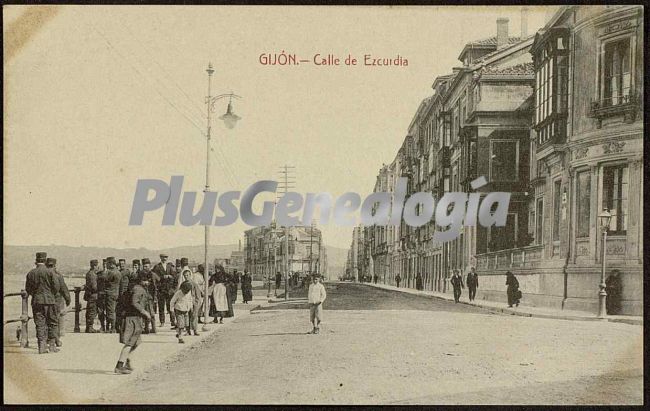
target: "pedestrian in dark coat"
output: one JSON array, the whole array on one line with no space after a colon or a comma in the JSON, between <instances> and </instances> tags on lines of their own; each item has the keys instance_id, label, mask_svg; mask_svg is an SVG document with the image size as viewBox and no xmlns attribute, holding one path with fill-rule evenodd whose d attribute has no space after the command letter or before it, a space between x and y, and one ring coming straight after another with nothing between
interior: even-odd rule
<instances>
[{"instance_id":1,"label":"pedestrian in dark coat","mask_svg":"<svg viewBox=\"0 0 650 411\"><path fill-rule=\"evenodd\" d=\"M422 277L420 273L418 273L416 277L416 289L419 290L423 290L423 281Z\"/></svg>"},{"instance_id":2,"label":"pedestrian in dark coat","mask_svg":"<svg viewBox=\"0 0 650 411\"><path fill-rule=\"evenodd\" d=\"M100 331L105 333L106 329L106 304L105 281L104 281L106 270L106 259L102 259L102 270L97 273L97 308L98 316L100 323Z\"/></svg>"},{"instance_id":3,"label":"pedestrian in dark coat","mask_svg":"<svg viewBox=\"0 0 650 411\"><path fill-rule=\"evenodd\" d=\"M454 273L451 278L450 281L453 287L453 290L455 303L458 303L461 295L462 293L462 288L464 288L463 280L461 275L460 274L460 270L454 270Z\"/></svg>"},{"instance_id":4,"label":"pedestrian in dark coat","mask_svg":"<svg viewBox=\"0 0 650 411\"><path fill-rule=\"evenodd\" d=\"M506 275L507 294L508 300L508 306L511 307L514 305L518 306L520 302L521 296L521 292L519 289L519 283L517 279L514 274L507 270Z\"/></svg>"},{"instance_id":5,"label":"pedestrian in dark coat","mask_svg":"<svg viewBox=\"0 0 650 411\"><path fill-rule=\"evenodd\" d=\"M474 267L471 267L469 273L467 274L466 283L469 293L469 300L472 301L475 299L476 291L479 285L478 279L478 275L476 272Z\"/></svg>"},{"instance_id":6,"label":"pedestrian in dark coat","mask_svg":"<svg viewBox=\"0 0 650 411\"><path fill-rule=\"evenodd\" d=\"M395 278L397 288L399 288L400 287L401 277L398 273Z\"/></svg>"},{"instance_id":7,"label":"pedestrian in dark coat","mask_svg":"<svg viewBox=\"0 0 650 411\"><path fill-rule=\"evenodd\" d=\"M116 265L116 261L115 257L107 257L107 269L105 272L104 283L106 299L106 332L113 333L116 331L116 308L119 295L119 290L121 279L121 274Z\"/></svg>"},{"instance_id":8,"label":"pedestrian in dark coat","mask_svg":"<svg viewBox=\"0 0 650 411\"><path fill-rule=\"evenodd\" d=\"M47 258L46 266L53 271L59 282L59 292L56 297L57 303L59 310L59 319L55 343L57 347L61 347L62 345L61 337L65 334L65 316L67 312L67 307L71 304L71 299L68 287L62 275L56 270L56 259L52 258Z\"/></svg>"},{"instance_id":9,"label":"pedestrian in dark coat","mask_svg":"<svg viewBox=\"0 0 650 411\"><path fill-rule=\"evenodd\" d=\"M151 315L146 306L149 296L147 291L148 281L150 277L145 271L141 271L138 275L136 284L127 292L128 298L125 299L129 302L125 307L125 317L121 326L119 338L120 343L124 344L114 371L119 374L130 374L133 370L131 365L130 356L135 350L141 342L141 334L143 331L143 319L151 320Z\"/></svg>"},{"instance_id":10,"label":"pedestrian in dark coat","mask_svg":"<svg viewBox=\"0 0 650 411\"><path fill-rule=\"evenodd\" d=\"M155 319L155 305L157 294L159 277L151 269L151 264L149 258L143 258L142 263L143 267L142 271L147 278L146 287L147 294L146 307L150 315L149 318L145 319L143 333L147 334L151 332L155 334L157 329Z\"/></svg>"},{"instance_id":11,"label":"pedestrian in dark coat","mask_svg":"<svg viewBox=\"0 0 650 411\"><path fill-rule=\"evenodd\" d=\"M36 267L27 274L25 289L28 295L32 296L32 310L38 342L39 354L59 351L56 345L56 339L58 335L58 329L59 311L56 298L60 291L60 284L53 271L49 269L45 266L47 254L42 251L36 254Z\"/></svg>"},{"instance_id":12,"label":"pedestrian in dark coat","mask_svg":"<svg viewBox=\"0 0 650 411\"><path fill-rule=\"evenodd\" d=\"M86 275L86 280L84 290L84 301L86 301L86 315L85 313L86 324L85 333L94 333L99 332L94 329L94 322L97 315L97 307L98 291L97 276L98 260L94 259L90 261L90 268Z\"/></svg>"},{"instance_id":13,"label":"pedestrian in dark coat","mask_svg":"<svg viewBox=\"0 0 650 411\"><path fill-rule=\"evenodd\" d=\"M176 269L173 264L167 262L168 255L164 254L160 254L160 262L155 265L152 269L159 279L157 290L157 296L158 310L160 325L164 326L166 317L165 314L165 309L169 313L171 326L175 328L175 321L173 309L170 308L170 304L171 298L176 291L179 280L179 273L176 273ZM177 260L177 265L181 264L179 260Z\"/></svg>"},{"instance_id":14,"label":"pedestrian in dark coat","mask_svg":"<svg viewBox=\"0 0 650 411\"><path fill-rule=\"evenodd\" d=\"M252 288L252 278L250 274L246 269L242 278L242 294L244 303L246 304L253 299Z\"/></svg>"},{"instance_id":15,"label":"pedestrian in dark coat","mask_svg":"<svg viewBox=\"0 0 650 411\"><path fill-rule=\"evenodd\" d=\"M615 268L607 278L605 282L606 286L605 290L607 294L606 299L606 306L607 314L611 315L615 315L620 314L621 306L622 284L620 276L620 271Z\"/></svg>"}]
</instances>

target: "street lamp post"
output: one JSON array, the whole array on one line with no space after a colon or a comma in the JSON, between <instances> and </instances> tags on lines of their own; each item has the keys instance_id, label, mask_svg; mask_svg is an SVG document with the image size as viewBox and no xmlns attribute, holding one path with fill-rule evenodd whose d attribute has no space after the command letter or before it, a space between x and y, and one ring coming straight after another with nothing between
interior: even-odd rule
<instances>
[{"instance_id":1,"label":"street lamp post","mask_svg":"<svg viewBox=\"0 0 650 411\"><path fill-rule=\"evenodd\" d=\"M209 177L210 169L211 129L211 113L213 112L216 101L227 97L230 99L226 113L220 117L228 129L233 129L240 117L232 112L232 98L242 98L232 93L218 95L213 97L211 94L211 81L214 70L210 62L206 71L208 74L208 94L206 99L207 113L206 153L206 172L204 196L210 191L210 181ZM205 267L204 272L204 323L202 329L204 331L208 331L207 325L208 321L209 309L208 287L209 277L208 252L209 246L209 231L210 223L204 226L205 231L204 246L204 263Z\"/></svg>"},{"instance_id":2,"label":"street lamp post","mask_svg":"<svg viewBox=\"0 0 650 411\"><path fill-rule=\"evenodd\" d=\"M611 218L611 214L608 209L604 209L602 213L598 216L602 233L601 260L602 267L599 295L599 307L598 318L602 319L606 318L606 300L607 296L606 287L606 249L607 233L609 229Z\"/></svg>"}]
</instances>

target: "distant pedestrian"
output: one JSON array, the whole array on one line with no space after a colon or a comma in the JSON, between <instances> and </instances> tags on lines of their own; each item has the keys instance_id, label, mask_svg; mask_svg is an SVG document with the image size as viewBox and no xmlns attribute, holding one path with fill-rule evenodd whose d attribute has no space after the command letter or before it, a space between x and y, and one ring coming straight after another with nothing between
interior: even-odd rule
<instances>
[{"instance_id":1,"label":"distant pedestrian","mask_svg":"<svg viewBox=\"0 0 650 411\"><path fill-rule=\"evenodd\" d=\"M460 270L454 270L453 274L450 281L453 287L453 290L455 303L459 303L460 297L462 293L462 288L464 288L463 280L461 275L460 274Z\"/></svg>"},{"instance_id":2,"label":"distant pedestrian","mask_svg":"<svg viewBox=\"0 0 650 411\"><path fill-rule=\"evenodd\" d=\"M175 326L175 321L174 312L170 305L170 301L176 290L179 277L176 272L176 269L172 263L167 262L168 255L163 253L164 254L160 254L160 262L155 265L151 271L155 273L159 279L157 290L158 311L160 324L161 327L165 325L166 318L165 311L169 312L170 321L172 328Z\"/></svg>"},{"instance_id":3,"label":"distant pedestrian","mask_svg":"<svg viewBox=\"0 0 650 411\"><path fill-rule=\"evenodd\" d=\"M222 267L218 266L217 265L215 274L213 277L213 283L211 288L211 292L213 303L210 309L210 315L214 318L213 322L221 324L223 323L223 319L228 313L229 308L228 301L227 291L225 283L226 281L225 274Z\"/></svg>"},{"instance_id":4,"label":"distant pedestrian","mask_svg":"<svg viewBox=\"0 0 650 411\"><path fill-rule=\"evenodd\" d=\"M121 277L119 285L119 293L116 308L116 330L121 333L121 325L122 327L126 307L128 303L125 299L127 296L127 291L133 288L137 281L137 277L140 265L140 260L133 260L132 263L133 271L131 271L127 268L125 259L119 259L119 265Z\"/></svg>"},{"instance_id":5,"label":"distant pedestrian","mask_svg":"<svg viewBox=\"0 0 650 411\"><path fill-rule=\"evenodd\" d=\"M519 289L519 283L517 279L512 272L508 271L506 273L507 297L508 297L508 306L511 307L514 305L518 306L520 302L522 295Z\"/></svg>"},{"instance_id":6,"label":"distant pedestrian","mask_svg":"<svg viewBox=\"0 0 650 411\"><path fill-rule=\"evenodd\" d=\"M323 310L322 305L326 298L326 291L324 285L320 282L321 278L319 274L315 274L312 278L312 282L309 287L308 292L308 301L310 308L310 320L313 326L311 334L319 334L319 327L322 320L322 312Z\"/></svg>"},{"instance_id":7,"label":"distant pedestrian","mask_svg":"<svg viewBox=\"0 0 650 411\"><path fill-rule=\"evenodd\" d=\"M116 261L115 257L107 257L107 268L104 275L105 308L106 322L106 332L113 333L116 331L116 312L117 300L119 296L119 290L121 278L121 274L116 267Z\"/></svg>"},{"instance_id":8,"label":"distant pedestrian","mask_svg":"<svg viewBox=\"0 0 650 411\"><path fill-rule=\"evenodd\" d=\"M176 330L177 328L176 336L178 340L178 343L184 343L182 336L185 330L188 336L190 334L189 330L184 329L189 325L189 313L193 306L192 283L189 281L184 281L181 285L180 289L175 292L170 301L170 307L174 310L174 314L176 321Z\"/></svg>"},{"instance_id":9,"label":"distant pedestrian","mask_svg":"<svg viewBox=\"0 0 650 411\"><path fill-rule=\"evenodd\" d=\"M252 278L250 274L246 269L242 278L242 294L244 303L246 304L253 299L252 288Z\"/></svg>"},{"instance_id":10,"label":"distant pedestrian","mask_svg":"<svg viewBox=\"0 0 650 411\"><path fill-rule=\"evenodd\" d=\"M131 290L127 291L128 295L123 322L120 327L119 342L125 345L122 349L117 363L114 372L120 374L130 374L133 370L130 360L130 354L138 347L141 342L141 334L143 331L143 319L152 320L151 315L146 306L149 299L147 289L150 276L143 270L138 274L136 283Z\"/></svg>"},{"instance_id":11,"label":"distant pedestrian","mask_svg":"<svg viewBox=\"0 0 650 411\"><path fill-rule=\"evenodd\" d=\"M49 269L45 266L47 255L44 251L36 253L36 267L27 274L26 279L25 290L32 298L32 312L36 329L39 354L59 351L56 345L56 339L58 334L59 309L57 304L56 297L60 289L60 284L53 271Z\"/></svg>"},{"instance_id":12,"label":"distant pedestrian","mask_svg":"<svg viewBox=\"0 0 650 411\"><path fill-rule=\"evenodd\" d=\"M606 306L607 314L614 315L620 314L621 306L622 284L620 273L619 269L614 269L607 278L605 282L606 286L605 290L607 294L606 299Z\"/></svg>"},{"instance_id":13,"label":"distant pedestrian","mask_svg":"<svg viewBox=\"0 0 650 411\"><path fill-rule=\"evenodd\" d=\"M401 287L400 286L401 278L400 274L397 274L395 278L397 288Z\"/></svg>"},{"instance_id":14,"label":"distant pedestrian","mask_svg":"<svg viewBox=\"0 0 650 411\"><path fill-rule=\"evenodd\" d=\"M277 293L281 286L282 280L282 276L279 270L276 274L275 277L275 294L274 294L277 298Z\"/></svg>"},{"instance_id":15,"label":"distant pedestrian","mask_svg":"<svg viewBox=\"0 0 650 411\"><path fill-rule=\"evenodd\" d=\"M475 300L476 290L479 286L478 275L476 272L474 267L472 266L466 278L466 284L468 289L469 295L469 300L471 301Z\"/></svg>"},{"instance_id":16,"label":"distant pedestrian","mask_svg":"<svg viewBox=\"0 0 650 411\"><path fill-rule=\"evenodd\" d=\"M422 277L420 273L418 273L416 277L416 290L423 290L423 281Z\"/></svg>"},{"instance_id":17,"label":"distant pedestrian","mask_svg":"<svg viewBox=\"0 0 650 411\"><path fill-rule=\"evenodd\" d=\"M145 317L143 333L147 334L152 333L156 333L157 329L155 319L155 305L157 294L157 286L159 278L156 273L151 270L151 263L149 258L142 258L142 271L147 279L145 288L147 292L145 306L150 315L147 319Z\"/></svg>"},{"instance_id":18,"label":"distant pedestrian","mask_svg":"<svg viewBox=\"0 0 650 411\"><path fill-rule=\"evenodd\" d=\"M106 270L106 260L105 257L102 261L102 268L97 274L97 310L98 316L100 323L100 331L105 333L106 329L106 304L105 281L104 281Z\"/></svg>"},{"instance_id":19,"label":"distant pedestrian","mask_svg":"<svg viewBox=\"0 0 650 411\"><path fill-rule=\"evenodd\" d=\"M59 292L56 296L57 303L59 310L59 318L57 330L57 336L55 340L56 347L61 347L62 345L61 337L65 334L65 317L68 307L71 303L71 299L68 287L62 275L56 269L56 258L47 258L46 262L46 266L52 270L59 282Z\"/></svg>"},{"instance_id":20,"label":"distant pedestrian","mask_svg":"<svg viewBox=\"0 0 650 411\"><path fill-rule=\"evenodd\" d=\"M97 311L98 289L97 278L98 260L94 259L90 261L90 268L85 277L85 281L84 294L83 298L86 303L86 312L85 314L86 324L85 333L95 333L100 332L94 328L94 322L97 315Z\"/></svg>"}]
</instances>

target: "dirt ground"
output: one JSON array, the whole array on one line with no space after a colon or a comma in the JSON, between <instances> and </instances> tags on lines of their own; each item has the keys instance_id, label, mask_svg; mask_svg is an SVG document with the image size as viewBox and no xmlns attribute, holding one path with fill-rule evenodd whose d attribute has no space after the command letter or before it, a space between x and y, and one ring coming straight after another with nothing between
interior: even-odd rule
<instances>
[{"instance_id":1,"label":"dirt ground","mask_svg":"<svg viewBox=\"0 0 650 411\"><path fill-rule=\"evenodd\" d=\"M544 319L490 314L474 307L419 296L407 295L356 284L333 284L327 286L328 298L324 305L324 319L319 336L305 333L311 328L305 302L281 303L256 312L186 352L175 362L160 365L136 381L123 385L103 401L116 403L315 404L643 404L642 327L625 324ZM292 298L304 296L307 291L289 293Z\"/></svg>"}]
</instances>

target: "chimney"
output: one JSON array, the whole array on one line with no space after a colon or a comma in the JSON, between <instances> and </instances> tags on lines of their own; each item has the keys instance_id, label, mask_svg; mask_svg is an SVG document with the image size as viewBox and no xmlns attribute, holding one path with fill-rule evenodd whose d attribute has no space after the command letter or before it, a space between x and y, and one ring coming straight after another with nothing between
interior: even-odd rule
<instances>
[{"instance_id":1,"label":"chimney","mask_svg":"<svg viewBox=\"0 0 650 411\"><path fill-rule=\"evenodd\" d=\"M508 26L509 18L497 18L497 49L501 48L508 44Z\"/></svg>"},{"instance_id":2,"label":"chimney","mask_svg":"<svg viewBox=\"0 0 650 411\"><path fill-rule=\"evenodd\" d=\"M527 27L528 9L527 7L522 7L521 12L521 38L522 40L527 37L528 37Z\"/></svg>"}]
</instances>

